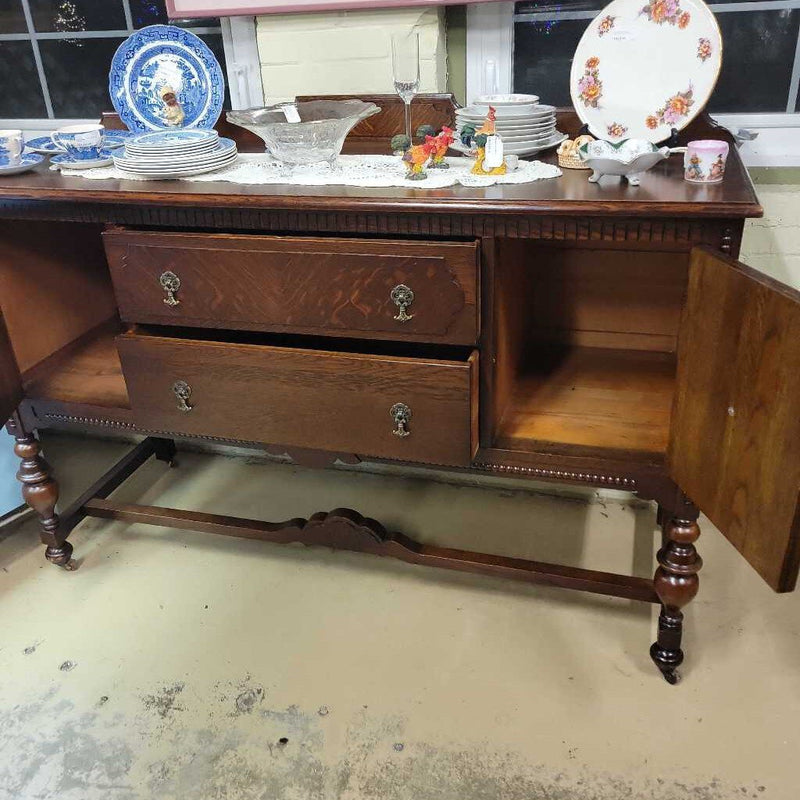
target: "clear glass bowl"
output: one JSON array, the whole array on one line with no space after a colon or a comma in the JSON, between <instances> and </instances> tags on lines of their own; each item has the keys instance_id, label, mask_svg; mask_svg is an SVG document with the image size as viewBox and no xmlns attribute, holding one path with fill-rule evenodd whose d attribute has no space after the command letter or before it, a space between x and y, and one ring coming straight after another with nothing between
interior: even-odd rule
<instances>
[{"instance_id":1,"label":"clear glass bowl","mask_svg":"<svg viewBox=\"0 0 800 800\"><path fill-rule=\"evenodd\" d=\"M341 152L347 135L361 121L380 112L380 108L375 104L352 99L343 101L321 100L280 105L269 107L227 112L227 120L231 123L249 130L263 139L267 150L273 157L287 165L299 165L327 161L333 165ZM284 111L286 107L296 110L300 118L300 122L288 122Z\"/></svg>"}]
</instances>

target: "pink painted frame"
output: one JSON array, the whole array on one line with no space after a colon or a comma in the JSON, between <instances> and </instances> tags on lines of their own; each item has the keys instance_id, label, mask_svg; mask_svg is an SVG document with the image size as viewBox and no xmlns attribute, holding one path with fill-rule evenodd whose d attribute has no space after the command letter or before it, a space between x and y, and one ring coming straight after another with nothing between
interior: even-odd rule
<instances>
[{"instance_id":1,"label":"pink painted frame","mask_svg":"<svg viewBox=\"0 0 800 800\"><path fill-rule=\"evenodd\" d=\"M228 16L332 10L351 10L386 7L419 6L434 6L486 1L487 0L296 0L292 2L285 0L165 0L169 19L210 16Z\"/></svg>"}]
</instances>

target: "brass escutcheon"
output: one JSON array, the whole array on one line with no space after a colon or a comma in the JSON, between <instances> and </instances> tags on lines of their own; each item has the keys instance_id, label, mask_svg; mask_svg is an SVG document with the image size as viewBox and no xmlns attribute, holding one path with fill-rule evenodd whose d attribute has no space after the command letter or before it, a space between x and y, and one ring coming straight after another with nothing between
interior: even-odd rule
<instances>
[{"instance_id":1,"label":"brass escutcheon","mask_svg":"<svg viewBox=\"0 0 800 800\"><path fill-rule=\"evenodd\" d=\"M174 383L172 389L173 392L177 400L177 407L180 412L190 412L194 406L189 405L188 401L192 394L192 389L190 385L184 381L181 380Z\"/></svg>"},{"instance_id":2,"label":"brass escutcheon","mask_svg":"<svg viewBox=\"0 0 800 800\"><path fill-rule=\"evenodd\" d=\"M175 297L175 293L180 289L181 281L179 277L172 271L166 271L159 277L159 282L161 286L168 295L163 301L166 305L173 307L179 305L180 301Z\"/></svg>"},{"instance_id":3,"label":"brass escutcheon","mask_svg":"<svg viewBox=\"0 0 800 800\"><path fill-rule=\"evenodd\" d=\"M391 407L390 414L394 421L396 428L392 431L393 435L403 438L408 437L411 433L408 428L412 413L410 408L406 405L402 403L396 403Z\"/></svg>"},{"instance_id":4,"label":"brass escutcheon","mask_svg":"<svg viewBox=\"0 0 800 800\"><path fill-rule=\"evenodd\" d=\"M414 315L405 313L409 306L413 303L415 295L412 289L404 284L401 284L393 288L390 294L390 298L394 304L398 306L400 312L393 318L398 321L403 322L411 320Z\"/></svg>"}]
</instances>

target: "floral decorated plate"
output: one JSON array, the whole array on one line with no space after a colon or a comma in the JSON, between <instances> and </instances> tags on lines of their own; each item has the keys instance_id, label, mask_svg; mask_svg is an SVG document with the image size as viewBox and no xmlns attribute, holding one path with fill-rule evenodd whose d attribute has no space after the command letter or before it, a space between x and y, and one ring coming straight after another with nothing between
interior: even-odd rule
<instances>
[{"instance_id":1,"label":"floral decorated plate","mask_svg":"<svg viewBox=\"0 0 800 800\"><path fill-rule=\"evenodd\" d=\"M213 53L203 41L189 31L170 25L153 25L138 30L122 43L113 57L109 77L109 91L114 108L130 130L139 132L180 128L212 128L221 114L225 89L222 70Z\"/></svg>"},{"instance_id":2,"label":"floral decorated plate","mask_svg":"<svg viewBox=\"0 0 800 800\"><path fill-rule=\"evenodd\" d=\"M643 138L655 143L668 139L672 129L682 130L701 112L713 92L721 68L722 44L720 31L713 14L701 0L613 0L589 25L578 46L573 60L570 79L571 98L579 117L596 137L613 141L621 141L628 138Z\"/></svg>"}]
</instances>

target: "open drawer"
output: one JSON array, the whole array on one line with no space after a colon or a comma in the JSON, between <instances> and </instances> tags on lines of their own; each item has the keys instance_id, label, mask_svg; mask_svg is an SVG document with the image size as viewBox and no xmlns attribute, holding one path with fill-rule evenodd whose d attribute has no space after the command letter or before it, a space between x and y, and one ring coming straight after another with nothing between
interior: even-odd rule
<instances>
[{"instance_id":1,"label":"open drawer","mask_svg":"<svg viewBox=\"0 0 800 800\"><path fill-rule=\"evenodd\" d=\"M407 241L190 233L114 230L102 235L122 319L131 323L384 339L401 341L475 345L478 335L478 246L476 242Z\"/></svg>"},{"instance_id":2,"label":"open drawer","mask_svg":"<svg viewBox=\"0 0 800 800\"><path fill-rule=\"evenodd\" d=\"M118 348L136 425L146 429L310 448L404 461L469 466L477 447L477 406L478 354L475 350L463 362L212 341L157 336L137 331L117 337Z\"/></svg>"}]
</instances>

